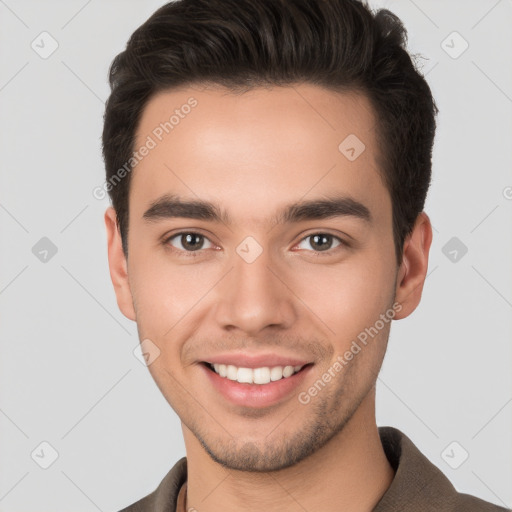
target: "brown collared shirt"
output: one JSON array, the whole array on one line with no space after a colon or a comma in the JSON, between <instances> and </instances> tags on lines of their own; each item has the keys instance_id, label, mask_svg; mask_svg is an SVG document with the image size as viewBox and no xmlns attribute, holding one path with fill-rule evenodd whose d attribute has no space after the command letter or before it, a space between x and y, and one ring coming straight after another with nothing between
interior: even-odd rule
<instances>
[{"instance_id":1,"label":"brown collared shirt","mask_svg":"<svg viewBox=\"0 0 512 512\"><path fill-rule=\"evenodd\" d=\"M394 427L379 427L379 433L385 453L395 473L393 481L372 512L508 512L512 511L470 495L457 492L445 475L424 456L407 436ZM120 512L186 512L186 491L187 469L186 457L182 457L168 473L155 491Z\"/></svg>"}]
</instances>

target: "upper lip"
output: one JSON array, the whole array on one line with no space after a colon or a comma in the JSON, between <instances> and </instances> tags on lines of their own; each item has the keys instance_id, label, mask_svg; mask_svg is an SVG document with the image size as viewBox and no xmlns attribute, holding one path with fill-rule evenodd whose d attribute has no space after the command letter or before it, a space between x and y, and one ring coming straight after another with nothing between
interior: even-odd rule
<instances>
[{"instance_id":1,"label":"upper lip","mask_svg":"<svg viewBox=\"0 0 512 512\"><path fill-rule=\"evenodd\" d=\"M204 360L204 362L215 364L220 364L233 365L237 367L248 368L272 367L281 366L303 366L312 362L293 356L286 356L273 353L252 354L246 353L232 353L217 354Z\"/></svg>"}]
</instances>

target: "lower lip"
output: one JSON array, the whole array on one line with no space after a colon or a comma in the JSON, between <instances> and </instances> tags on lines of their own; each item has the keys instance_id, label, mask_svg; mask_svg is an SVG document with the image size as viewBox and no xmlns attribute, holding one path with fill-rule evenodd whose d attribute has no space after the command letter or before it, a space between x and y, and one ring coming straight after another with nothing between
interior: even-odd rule
<instances>
[{"instance_id":1,"label":"lower lip","mask_svg":"<svg viewBox=\"0 0 512 512\"><path fill-rule=\"evenodd\" d=\"M257 384L241 383L222 377L212 370L211 370L204 364L200 364L203 370L216 390L229 401L237 405L248 407L257 408L269 407L288 397L301 385L312 366L308 365L298 372L289 377L283 378L277 381L272 381L267 384Z\"/></svg>"}]
</instances>

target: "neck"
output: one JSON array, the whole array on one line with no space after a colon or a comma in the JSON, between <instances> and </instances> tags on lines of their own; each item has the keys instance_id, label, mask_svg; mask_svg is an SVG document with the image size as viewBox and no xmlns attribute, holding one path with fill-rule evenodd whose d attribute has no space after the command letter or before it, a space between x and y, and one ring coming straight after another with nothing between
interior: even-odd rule
<instances>
[{"instance_id":1,"label":"neck","mask_svg":"<svg viewBox=\"0 0 512 512\"><path fill-rule=\"evenodd\" d=\"M356 512L371 512L393 481L394 473L387 459L381 443L375 419L375 388L373 388L343 429L318 451L291 467L274 472L264 473L230 470L213 461L189 429L182 424L187 454L187 489L186 510L195 509L201 512L233 512L245 511L319 510L331 512L347 509Z\"/></svg>"}]
</instances>

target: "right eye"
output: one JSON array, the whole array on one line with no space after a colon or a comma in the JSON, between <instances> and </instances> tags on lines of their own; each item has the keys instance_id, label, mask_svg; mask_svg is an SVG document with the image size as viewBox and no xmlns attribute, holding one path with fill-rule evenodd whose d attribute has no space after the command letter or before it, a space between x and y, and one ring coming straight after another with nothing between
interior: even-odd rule
<instances>
[{"instance_id":1,"label":"right eye","mask_svg":"<svg viewBox=\"0 0 512 512\"><path fill-rule=\"evenodd\" d=\"M184 253L185 256L196 256L195 253L205 248L203 246L205 241L209 242L211 247L205 247L209 248L213 247L212 242L205 236L195 232L184 231L182 232L176 233L165 239L163 243L166 245L170 245L176 251Z\"/></svg>"}]
</instances>

